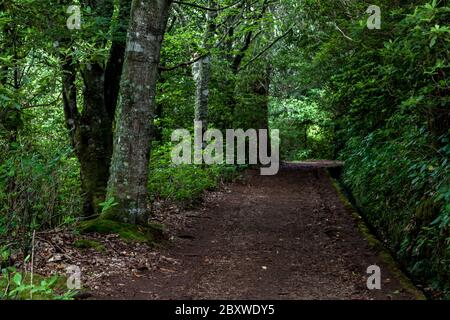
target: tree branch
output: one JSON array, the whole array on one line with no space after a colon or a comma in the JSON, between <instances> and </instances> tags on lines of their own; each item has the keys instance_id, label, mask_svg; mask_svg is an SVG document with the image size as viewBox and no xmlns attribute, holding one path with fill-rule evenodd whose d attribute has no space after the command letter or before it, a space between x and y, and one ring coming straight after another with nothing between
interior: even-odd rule
<instances>
[{"instance_id":1,"label":"tree branch","mask_svg":"<svg viewBox=\"0 0 450 320\"><path fill-rule=\"evenodd\" d=\"M208 53L201 55L190 61L178 64L178 65L171 67L161 67L159 68L160 72L165 72L172 71L179 68L186 67L187 67L195 63L203 58L207 57L210 54Z\"/></svg>"},{"instance_id":2,"label":"tree branch","mask_svg":"<svg viewBox=\"0 0 450 320\"><path fill-rule=\"evenodd\" d=\"M276 39L269 45L263 50L248 62L245 65L238 69L238 73L239 72L247 67L256 60L269 50L278 42L290 34L293 30L291 27L288 31Z\"/></svg>"},{"instance_id":3,"label":"tree branch","mask_svg":"<svg viewBox=\"0 0 450 320\"><path fill-rule=\"evenodd\" d=\"M348 36L340 29L336 23L334 24L336 29L347 39L351 41L356 41L354 40Z\"/></svg>"}]
</instances>

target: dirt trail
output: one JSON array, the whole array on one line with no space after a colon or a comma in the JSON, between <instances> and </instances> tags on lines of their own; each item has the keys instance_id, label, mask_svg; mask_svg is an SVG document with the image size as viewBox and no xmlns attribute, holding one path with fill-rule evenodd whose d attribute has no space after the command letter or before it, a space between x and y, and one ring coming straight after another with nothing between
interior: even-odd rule
<instances>
[{"instance_id":1,"label":"dirt trail","mask_svg":"<svg viewBox=\"0 0 450 320\"><path fill-rule=\"evenodd\" d=\"M115 288L108 294L96 293L97 297L120 299L413 299L412 295L407 293L359 232L350 212L343 205L321 163L307 164L298 163L285 165L277 176L260 176L258 171L251 172L245 181L229 185L227 191L214 193L196 213L197 217L190 218L187 225L170 247L161 252L168 258L154 271L147 271L131 279L119 278L111 279ZM369 291L366 286L367 266L378 264L382 271L382 290Z\"/></svg>"}]
</instances>

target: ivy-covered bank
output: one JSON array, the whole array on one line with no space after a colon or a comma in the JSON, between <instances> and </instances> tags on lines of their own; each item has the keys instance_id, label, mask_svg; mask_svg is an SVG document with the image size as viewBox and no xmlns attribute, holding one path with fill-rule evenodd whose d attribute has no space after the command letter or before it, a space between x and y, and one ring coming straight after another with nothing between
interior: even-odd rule
<instances>
[{"instance_id":1,"label":"ivy-covered bank","mask_svg":"<svg viewBox=\"0 0 450 320\"><path fill-rule=\"evenodd\" d=\"M361 208L366 218L415 279L434 289L450 289L450 150L449 139L450 117L449 90L450 20L450 8L441 1L435 1L419 6L409 5L401 6L387 1L383 7L383 26L381 30L372 32L364 28L363 22L356 28L354 23L345 30L351 40L338 42L334 37L321 45L313 60L317 66L323 65L324 73L328 75L327 86L329 94L328 105L334 112L337 126L335 143L340 147L339 158L345 161L344 182L355 198L357 206ZM348 62L344 66L339 63L344 59Z\"/></svg>"},{"instance_id":2,"label":"ivy-covered bank","mask_svg":"<svg viewBox=\"0 0 450 320\"><path fill-rule=\"evenodd\" d=\"M282 129L282 157L288 159L337 158L346 162L342 177L345 185L370 224L416 281L430 288L448 290L450 286L450 153L449 137L450 119L449 83L450 31L450 8L445 1L378 1L381 18L380 30L367 27L369 1L359 1L343 6L341 1L333 1L325 5L312 1L301 2L296 9L304 27L299 37L288 41L288 45L278 52L277 66L272 88L271 125ZM292 68L284 67L287 60Z\"/></svg>"}]
</instances>

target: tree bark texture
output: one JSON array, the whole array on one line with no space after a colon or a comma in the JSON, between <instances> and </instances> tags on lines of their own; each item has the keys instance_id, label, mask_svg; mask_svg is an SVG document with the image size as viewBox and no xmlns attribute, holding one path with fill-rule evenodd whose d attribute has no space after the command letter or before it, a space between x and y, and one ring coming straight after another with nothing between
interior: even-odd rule
<instances>
[{"instance_id":1,"label":"tree bark texture","mask_svg":"<svg viewBox=\"0 0 450 320\"><path fill-rule=\"evenodd\" d=\"M115 205L105 212L104 218L132 224L146 225L148 221L148 195L147 186L151 139L152 124L155 106L155 97L161 46L167 23L171 0L133 0L132 4L130 24L128 31L125 60L121 83L121 99L116 114L116 129L114 141L114 148L110 171L107 198L114 199Z\"/></svg>"}]
</instances>

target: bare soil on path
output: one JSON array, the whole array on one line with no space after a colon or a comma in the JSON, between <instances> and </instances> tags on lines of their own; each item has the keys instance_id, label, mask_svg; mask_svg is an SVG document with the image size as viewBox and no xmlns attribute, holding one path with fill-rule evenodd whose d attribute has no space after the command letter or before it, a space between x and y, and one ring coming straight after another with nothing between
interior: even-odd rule
<instances>
[{"instance_id":1,"label":"bare soil on path","mask_svg":"<svg viewBox=\"0 0 450 320\"><path fill-rule=\"evenodd\" d=\"M154 269L130 276L116 277L109 279L110 286L107 291L100 288L94 293L94 298L118 299L296 299L414 299L414 295L405 290L390 268L359 231L355 219L342 202L326 171L327 163L316 162L312 163L292 163L284 165L277 176L260 176L258 171L249 171L244 180L226 186L225 190L210 193L201 207L191 212L183 229L177 232L177 236L161 253L166 258ZM380 265L382 274L382 290L368 290L366 284L368 276L367 268L372 265Z\"/></svg>"}]
</instances>

